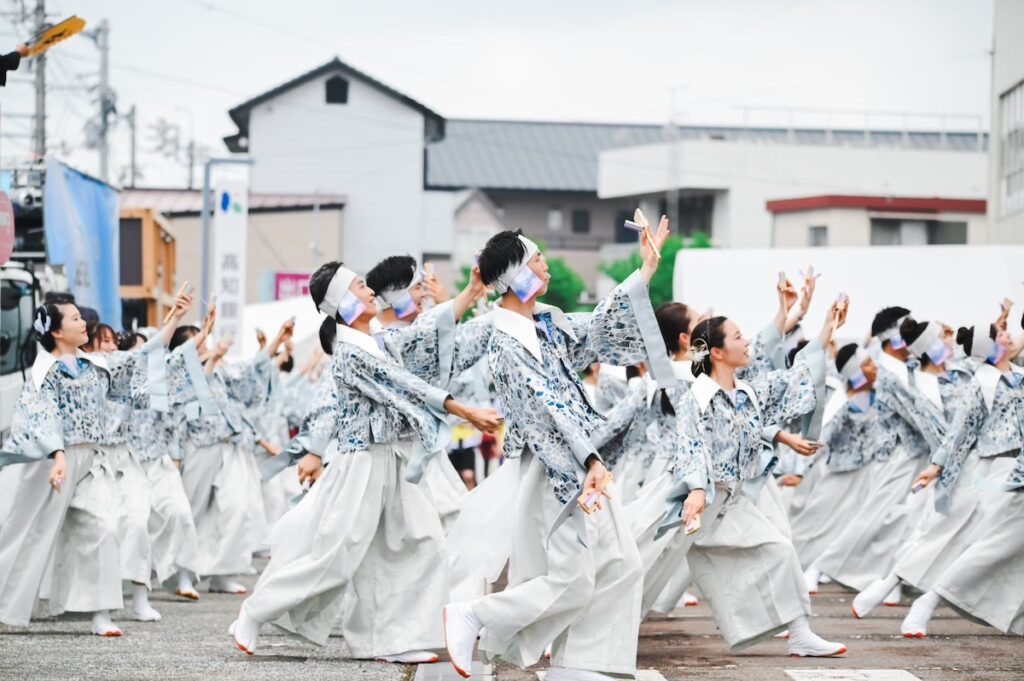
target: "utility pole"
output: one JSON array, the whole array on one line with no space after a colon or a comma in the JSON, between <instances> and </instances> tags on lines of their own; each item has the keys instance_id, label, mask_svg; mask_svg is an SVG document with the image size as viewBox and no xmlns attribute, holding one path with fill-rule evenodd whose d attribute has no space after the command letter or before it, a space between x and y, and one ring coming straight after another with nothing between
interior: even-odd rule
<instances>
[{"instance_id":1,"label":"utility pole","mask_svg":"<svg viewBox=\"0 0 1024 681\"><path fill-rule=\"evenodd\" d=\"M34 59L35 77L35 111L34 150L38 157L43 158L46 152L46 57L45 52ZM34 30L36 35L40 34L46 28L45 5L45 0L37 0L34 13Z\"/></svg>"},{"instance_id":2,"label":"utility pole","mask_svg":"<svg viewBox=\"0 0 1024 681\"><path fill-rule=\"evenodd\" d=\"M133 104L125 118L128 123L130 131L130 174L129 187L135 188L137 177L137 161L136 148L137 138L136 115L136 106Z\"/></svg>"},{"instance_id":3,"label":"utility pole","mask_svg":"<svg viewBox=\"0 0 1024 681\"><path fill-rule=\"evenodd\" d=\"M100 77L99 94L100 114L99 118L98 143L100 158L100 179L109 183L109 142L108 138L110 126L109 116L115 109L112 95L109 84L109 22L104 18L100 23L96 36L97 46L100 52Z\"/></svg>"}]
</instances>

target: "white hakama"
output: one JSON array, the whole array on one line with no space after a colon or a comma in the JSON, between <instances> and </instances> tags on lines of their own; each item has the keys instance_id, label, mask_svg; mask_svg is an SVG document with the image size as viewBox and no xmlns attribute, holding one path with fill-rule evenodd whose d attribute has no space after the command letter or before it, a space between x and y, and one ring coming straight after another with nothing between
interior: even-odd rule
<instances>
[{"instance_id":1,"label":"white hakama","mask_svg":"<svg viewBox=\"0 0 1024 681\"><path fill-rule=\"evenodd\" d=\"M575 516L560 525L548 539L549 530L563 508L552 492L544 463L526 449L512 470L520 474L491 476L478 490L484 490L493 480L517 485L516 502L502 511L513 514L508 588L472 602L472 608L484 625L479 648L486 659L500 659L524 668L538 662L548 644L552 646L551 665L616 674L635 675L642 588L642 566L626 515L619 504L615 482L609 488L610 499L602 499L602 509L580 519L586 529L587 547L579 543ZM504 528L478 524L480 533L501 533ZM506 494L486 492L486 498L503 499Z\"/></svg>"},{"instance_id":2,"label":"white hakama","mask_svg":"<svg viewBox=\"0 0 1024 681\"><path fill-rule=\"evenodd\" d=\"M923 592L932 589L936 581L956 559L984 533L998 518L991 515L1003 500L997 495L987 495L972 486L975 475L988 478L997 459L971 455L965 463L950 496L948 513L943 513L933 510L908 542L906 550L901 553L893 571L904 582Z\"/></svg>"},{"instance_id":3,"label":"white hakama","mask_svg":"<svg viewBox=\"0 0 1024 681\"><path fill-rule=\"evenodd\" d=\"M26 626L36 610L36 600L44 594L49 601L39 614L59 614L66 611L83 612L121 608L123 604L117 540L116 494L111 468L102 454L91 446L73 446L65 449L67 472L62 493L50 489L48 478L52 463L48 461L15 465L19 475L15 498L0 528L0 621L11 625Z\"/></svg>"},{"instance_id":4,"label":"white hakama","mask_svg":"<svg viewBox=\"0 0 1024 681\"><path fill-rule=\"evenodd\" d=\"M182 463L182 481L195 523L197 538L196 573L202 576L226 576L252 573L252 555L263 542L267 533L265 516L262 509L253 509L257 500L262 507L260 479L254 456L244 445L222 442L189 452Z\"/></svg>"},{"instance_id":5,"label":"white hakama","mask_svg":"<svg viewBox=\"0 0 1024 681\"><path fill-rule=\"evenodd\" d=\"M198 540L189 502L184 490L181 474L168 455L157 459L140 463L146 476L149 503L148 528L151 550L151 569L158 583L165 583L181 569L195 573L197 568Z\"/></svg>"},{"instance_id":6,"label":"white hakama","mask_svg":"<svg viewBox=\"0 0 1024 681\"><path fill-rule=\"evenodd\" d=\"M1010 499L999 503L1001 510L979 539L958 558L937 580L934 590L957 610L971 618L992 626L1004 633L1024 635L1024 492L1007 493Z\"/></svg>"},{"instance_id":7,"label":"white hakama","mask_svg":"<svg viewBox=\"0 0 1024 681\"><path fill-rule=\"evenodd\" d=\"M783 630L795 619L811 615L806 585L796 552L792 544L761 511L757 502L741 491L732 492L729 486L716 485L715 498L702 517L702 527L687 555L692 578L706 600L725 641L735 651L757 643Z\"/></svg>"},{"instance_id":8,"label":"white hakama","mask_svg":"<svg viewBox=\"0 0 1024 681\"><path fill-rule=\"evenodd\" d=\"M907 456L905 447L898 445L889 460L875 465L869 487L857 511L839 535L815 562L816 567L824 574L843 585L857 591L863 590L874 581L885 577L892 571L899 549L907 539L908 531L917 521L911 512L925 513L921 502L914 503L910 490L915 478L929 463L927 456L912 458Z\"/></svg>"},{"instance_id":9,"label":"white hakama","mask_svg":"<svg viewBox=\"0 0 1024 681\"><path fill-rule=\"evenodd\" d=\"M869 489L873 464L869 463L857 469L839 472L828 469L823 460L813 467L808 477L797 487L797 491L810 481L813 485L811 492L807 495L800 508L791 518L791 527L793 543L804 568L809 567L845 529L853 521L860 510Z\"/></svg>"},{"instance_id":10,"label":"white hakama","mask_svg":"<svg viewBox=\"0 0 1024 681\"><path fill-rule=\"evenodd\" d=\"M114 464L117 475L118 490L120 494L118 532L121 561L121 579L149 586L152 568L152 542L148 528L150 509L149 483L141 464L125 444L103 446L106 457Z\"/></svg>"},{"instance_id":11,"label":"white hakama","mask_svg":"<svg viewBox=\"0 0 1024 681\"><path fill-rule=\"evenodd\" d=\"M271 560L243 608L257 622L270 623L303 641L324 646L337 619L352 657L373 658L415 650L440 648L444 646L441 612L448 595L447 558L440 522L430 500L420 487L405 480L403 460L409 444L372 445L367 451L337 454L303 500L280 520L270 536Z\"/></svg>"}]
</instances>

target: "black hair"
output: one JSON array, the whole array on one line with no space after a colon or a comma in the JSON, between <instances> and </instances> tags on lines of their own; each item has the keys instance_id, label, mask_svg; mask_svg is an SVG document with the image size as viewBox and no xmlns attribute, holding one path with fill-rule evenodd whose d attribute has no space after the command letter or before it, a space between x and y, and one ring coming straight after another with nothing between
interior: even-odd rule
<instances>
[{"instance_id":1,"label":"black hair","mask_svg":"<svg viewBox=\"0 0 1024 681\"><path fill-rule=\"evenodd\" d=\"M841 372L847 363L855 356L858 346L856 343L850 343L840 348L837 352L834 361L837 370Z\"/></svg>"},{"instance_id":2,"label":"black hair","mask_svg":"<svg viewBox=\"0 0 1024 681\"><path fill-rule=\"evenodd\" d=\"M310 276L309 285L309 293L314 303L318 306L323 302L334 276L343 265L341 261L331 261L322 265ZM333 348L337 334L337 325L340 319L336 310L332 315L325 317L319 331L319 338L321 346L325 353L329 355L333 353Z\"/></svg>"},{"instance_id":3,"label":"black hair","mask_svg":"<svg viewBox=\"0 0 1024 681\"><path fill-rule=\"evenodd\" d=\"M669 353L673 355L679 351L679 334L690 334L690 326L689 309L684 303L668 302L658 307L655 314L664 343Z\"/></svg>"},{"instance_id":4,"label":"black hair","mask_svg":"<svg viewBox=\"0 0 1024 681\"><path fill-rule=\"evenodd\" d=\"M405 289L411 284L417 269L416 259L408 255L388 256L371 269L366 276L366 284L376 292Z\"/></svg>"},{"instance_id":5,"label":"black hair","mask_svg":"<svg viewBox=\"0 0 1024 681\"><path fill-rule=\"evenodd\" d=\"M287 373L291 373L294 368L294 355L289 355L281 364L279 368L281 372Z\"/></svg>"},{"instance_id":6,"label":"black hair","mask_svg":"<svg viewBox=\"0 0 1024 681\"><path fill-rule=\"evenodd\" d=\"M871 326L871 335L876 336L885 331L893 327L901 318L909 315L910 311L905 308L897 306L884 308L876 314Z\"/></svg>"},{"instance_id":7,"label":"black hair","mask_svg":"<svg viewBox=\"0 0 1024 681\"><path fill-rule=\"evenodd\" d=\"M970 356L973 346L973 340L974 326L969 327L960 327L957 332L956 338L956 342L962 346L965 353ZM991 324L989 332L990 338L994 340L997 338L998 330L996 324Z\"/></svg>"},{"instance_id":8,"label":"black hair","mask_svg":"<svg viewBox=\"0 0 1024 681\"><path fill-rule=\"evenodd\" d=\"M787 369L788 368L792 367L795 361L796 355L810 343L806 339L800 341L787 353L786 362Z\"/></svg>"},{"instance_id":9,"label":"black hair","mask_svg":"<svg viewBox=\"0 0 1024 681\"><path fill-rule=\"evenodd\" d=\"M43 303L46 304L52 303L59 304L65 304L69 303L76 304L76 300L73 294L69 291L64 291L60 292L56 291L48 291L43 296Z\"/></svg>"},{"instance_id":10,"label":"black hair","mask_svg":"<svg viewBox=\"0 0 1024 681\"><path fill-rule=\"evenodd\" d=\"M126 330L117 335L117 340L118 350L123 351L128 351L132 350L140 339L145 343L148 339L145 334L135 331Z\"/></svg>"},{"instance_id":11,"label":"black hair","mask_svg":"<svg viewBox=\"0 0 1024 681\"><path fill-rule=\"evenodd\" d=\"M95 351L97 341L106 330L114 338L116 344L118 335L111 326L105 323L98 322L91 328L88 339L87 345Z\"/></svg>"},{"instance_id":12,"label":"black hair","mask_svg":"<svg viewBox=\"0 0 1024 681\"><path fill-rule=\"evenodd\" d=\"M928 322L919 322L908 316L901 324L899 330L900 335L908 346L920 338L928 326ZM927 366L932 363L926 351L920 355L918 359L922 362L922 366Z\"/></svg>"},{"instance_id":13,"label":"black hair","mask_svg":"<svg viewBox=\"0 0 1024 681\"><path fill-rule=\"evenodd\" d=\"M625 373L627 381L641 376L640 369L638 365L630 365L625 367Z\"/></svg>"},{"instance_id":14,"label":"black hair","mask_svg":"<svg viewBox=\"0 0 1024 681\"><path fill-rule=\"evenodd\" d=\"M725 343L725 333L722 327L727 320L725 316L716 316L700 322L691 333L691 349L698 351L708 350L708 354L701 361L694 361L691 367L692 374L696 377L702 373L710 375L712 367L712 360L709 351L714 348L723 348Z\"/></svg>"},{"instance_id":15,"label":"black hair","mask_svg":"<svg viewBox=\"0 0 1024 681\"><path fill-rule=\"evenodd\" d=\"M49 331L40 334L36 329L36 338L47 352L52 352L56 347L56 341L53 336L53 332L60 330L63 322L64 316L60 308L63 305L75 305L73 297L57 294L47 295L45 304L36 308L33 318L45 326L49 319Z\"/></svg>"},{"instance_id":16,"label":"black hair","mask_svg":"<svg viewBox=\"0 0 1024 681\"><path fill-rule=\"evenodd\" d=\"M200 329L192 325L183 325L176 328L172 334L171 340L168 345L168 351L172 351L196 335L200 333Z\"/></svg>"},{"instance_id":17,"label":"black hair","mask_svg":"<svg viewBox=\"0 0 1024 681\"><path fill-rule=\"evenodd\" d=\"M479 256L478 261L482 282L488 286L492 285L497 279L502 274L512 265L523 261L527 252L526 246L520 241L519 236L522 230L505 230L491 237L485 245Z\"/></svg>"}]
</instances>

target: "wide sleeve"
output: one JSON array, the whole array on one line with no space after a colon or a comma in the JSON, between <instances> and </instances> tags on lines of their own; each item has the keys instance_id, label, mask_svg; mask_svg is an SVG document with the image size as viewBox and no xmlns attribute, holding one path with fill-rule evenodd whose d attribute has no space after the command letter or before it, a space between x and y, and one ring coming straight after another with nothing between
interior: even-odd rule
<instances>
[{"instance_id":1,"label":"wide sleeve","mask_svg":"<svg viewBox=\"0 0 1024 681\"><path fill-rule=\"evenodd\" d=\"M739 379L752 384L760 376L772 371L785 368L785 356L783 339L779 333L776 326L773 322L763 329L756 337L749 350L750 361L748 365L735 373Z\"/></svg>"},{"instance_id":2,"label":"wide sleeve","mask_svg":"<svg viewBox=\"0 0 1024 681\"><path fill-rule=\"evenodd\" d=\"M252 360L231 363L217 369L223 380L231 398L248 408L261 405L268 399L271 387L271 371L276 370L266 350L260 350Z\"/></svg>"},{"instance_id":3,"label":"wide sleeve","mask_svg":"<svg viewBox=\"0 0 1024 681\"><path fill-rule=\"evenodd\" d=\"M324 372L317 385L307 412L302 421L302 425L300 429L306 437L308 444L306 448L311 452L322 457L331 439L336 435L339 425L339 405L337 388L332 373Z\"/></svg>"},{"instance_id":4,"label":"wide sleeve","mask_svg":"<svg viewBox=\"0 0 1024 681\"><path fill-rule=\"evenodd\" d=\"M362 395L385 408L390 418L397 419L404 418L416 433L424 448L429 452L435 452L446 446L449 435L444 404L450 395L447 391L433 387L408 371L388 361L377 359L359 348L342 343L335 350L335 360L332 366L332 373L339 395L344 394L346 386L356 389ZM353 405L340 405L345 410Z\"/></svg>"},{"instance_id":5,"label":"wide sleeve","mask_svg":"<svg viewBox=\"0 0 1024 681\"><path fill-rule=\"evenodd\" d=\"M632 428L645 427L647 423L637 423L643 420L646 409L647 389L643 379L633 379L625 396L609 411L605 414L606 419L591 434L591 441L599 451L607 467L614 468L626 452L629 442L634 439L628 436Z\"/></svg>"},{"instance_id":6,"label":"wide sleeve","mask_svg":"<svg viewBox=\"0 0 1024 681\"><path fill-rule=\"evenodd\" d=\"M669 465L669 470L673 477L673 486L666 497L666 513L656 532L656 537L681 524L683 505L686 499L693 490L705 490L705 504L709 507L713 500L715 491L712 476L712 455L706 431L706 426L695 399L688 394L676 406L676 445L673 457Z\"/></svg>"},{"instance_id":7,"label":"wide sleeve","mask_svg":"<svg viewBox=\"0 0 1024 681\"><path fill-rule=\"evenodd\" d=\"M494 330L491 314L486 314L468 321L457 325L455 331L455 340L454 361L452 371L452 376L457 377L479 363L482 358L486 356L490 340Z\"/></svg>"},{"instance_id":8,"label":"wide sleeve","mask_svg":"<svg viewBox=\"0 0 1024 681\"><path fill-rule=\"evenodd\" d=\"M166 355L162 337L156 335L145 343L138 351L99 352L94 355L103 360L110 374L111 380L110 392L106 395L109 399L132 400L141 400L147 403L148 398L156 392L167 396L167 384L163 381L164 377L163 366L156 372L150 362L162 364Z\"/></svg>"},{"instance_id":9,"label":"wide sleeve","mask_svg":"<svg viewBox=\"0 0 1024 681\"><path fill-rule=\"evenodd\" d=\"M793 366L789 369L773 370L756 377L751 383L757 396L763 423L767 426L780 426L803 417L801 430L805 437L816 439L820 433L821 414L824 408L825 378L825 367L824 352L818 341L811 341L797 356Z\"/></svg>"},{"instance_id":10,"label":"wide sleeve","mask_svg":"<svg viewBox=\"0 0 1024 681\"><path fill-rule=\"evenodd\" d=\"M620 284L590 313L576 313L567 315L577 340L569 344L568 358L575 371L581 371L597 361L620 367L646 363L653 377L661 386L673 385L676 381L651 303L646 283L638 270Z\"/></svg>"},{"instance_id":11,"label":"wide sleeve","mask_svg":"<svg viewBox=\"0 0 1024 681\"><path fill-rule=\"evenodd\" d=\"M65 448L62 420L52 373L38 390L29 381L24 385L14 409L11 425L10 437L6 439L0 452L0 466L10 464L45 459L55 452Z\"/></svg>"},{"instance_id":12,"label":"wide sleeve","mask_svg":"<svg viewBox=\"0 0 1024 681\"><path fill-rule=\"evenodd\" d=\"M888 375L881 377L885 388L879 391L879 398L883 403L902 417L915 430L920 433L933 451L941 445L945 437L947 426L944 412L915 387L905 385Z\"/></svg>"},{"instance_id":13,"label":"wide sleeve","mask_svg":"<svg viewBox=\"0 0 1024 681\"><path fill-rule=\"evenodd\" d=\"M456 321L454 315L454 305L452 301L448 301L420 314L412 324L402 327L392 327L384 331L387 342L393 344L400 354L404 368L424 381L435 384L447 384L451 377L456 344Z\"/></svg>"},{"instance_id":14,"label":"wide sleeve","mask_svg":"<svg viewBox=\"0 0 1024 681\"><path fill-rule=\"evenodd\" d=\"M532 357L516 343L509 343L492 349L489 358L490 368L506 418L516 432L526 434L524 443L553 472L563 481L575 481L577 471L586 471L586 460L592 456L600 457L589 436L590 422L580 418L569 399L558 393L532 361ZM510 440L506 435L506 448Z\"/></svg>"},{"instance_id":15,"label":"wide sleeve","mask_svg":"<svg viewBox=\"0 0 1024 681\"><path fill-rule=\"evenodd\" d=\"M972 387L964 396L964 402L957 412L944 438L939 446L933 453L931 459L932 463L943 467L943 472L939 484L950 485L956 479L969 453L976 443L987 415L987 411L980 387L976 382L972 382Z\"/></svg>"}]
</instances>

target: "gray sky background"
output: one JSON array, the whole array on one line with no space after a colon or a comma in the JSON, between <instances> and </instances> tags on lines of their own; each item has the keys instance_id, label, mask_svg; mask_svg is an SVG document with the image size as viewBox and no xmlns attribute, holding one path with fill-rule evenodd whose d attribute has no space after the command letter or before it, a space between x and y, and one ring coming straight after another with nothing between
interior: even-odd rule
<instances>
[{"instance_id":1,"label":"gray sky background","mask_svg":"<svg viewBox=\"0 0 1024 681\"><path fill-rule=\"evenodd\" d=\"M979 115L988 126L992 16L991 0L514 0L352 1L275 0L49 0L48 11L55 18L78 13L94 27L104 17L111 23L111 79L122 112L135 103L140 120L140 157L145 185L184 186L186 170L153 154L150 125L162 117L180 124L186 138L192 126L198 143L218 154L226 153L220 138L234 132L227 109L337 56L448 117L665 123L674 105L680 123L741 124L741 106L868 110L963 115L946 121L947 128L977 130ZM97 109L92 92L56 88L48 97L50 148L85 171L98 172L97 153L84 148L83 124ZM95 83L99 56L92 42L80 35L50 51L49 82L59 88ZM32 112L32 86L11 81L0 93L2 112ZM115 180L128 161L127 126L115 129L111 167ZM3 138L0 153L5 163L28 152L28 140ZM7 50L26 35L7 18L0 22L0 40ZM762 111L751 114L751 124L786 124L787 115ZM5 133L28 132L30 120L7 117L1 122ZM916 116L908 121L913 128L940 129L941 120ZM833 116L835 126L863 127L862 115ZM870 127L902 127L901 117L874 116ZM825 125L824 115L804 113L794 119L798 125ZM23 68L13 76L24 81L32 76ZM0 0L0 10L12 10L12 0Z\"/></svg>"}]
</instances>

